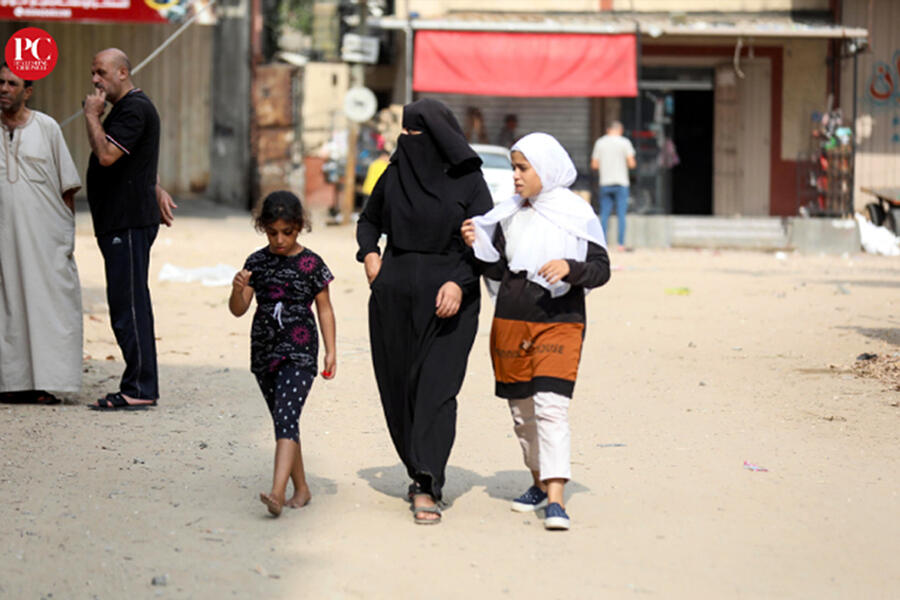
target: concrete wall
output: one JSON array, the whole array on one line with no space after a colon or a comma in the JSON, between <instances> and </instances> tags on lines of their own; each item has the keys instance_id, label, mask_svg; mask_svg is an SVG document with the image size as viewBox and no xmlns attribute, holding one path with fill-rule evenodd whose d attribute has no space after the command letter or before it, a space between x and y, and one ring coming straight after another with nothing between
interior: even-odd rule
<instances>
[{"instance_id":1,"label":"concrete wall","mask_svg":"<svg viewBox=\"0 0 900 600\"><path fill-rule=\"evenodd\" d=\"M855 188L855 207L860 210L866 203L873 201L873 197L859 191L861 187L900 187L900 26L900 2L894 0L856 0L846 0L843 5L843 22L848 25L866 27L870 31L869 49L858 56L858 85L855 91L858 104L857 133L858 151L856 161ZM852 60L844 60L841 76L842 106L846 117L850 117L854 91L852 85Z\"/></svg>"},{"instance_id":2,"label":"concrete wall","mask_svg":"<svg viewBox=\"0 0 900 600\"><path fill-rule=\"evenodd\" d=\"M570 12L593 12L603 10L655 12L669 12L674 10L687 12L698 11L733 12L807 10L829 10L829 0L680 0L676 2L672 0L566 0L562 2L558 0L491 0L488 4L483 0L409 0L410 10L424 17L436 16L451 11L479 11L487 9L492 11L533 12L559 11ZM406 17L405 2L398 0L396 4L396 13L398 17Z\"/></svg>"},{"instance_id":3,"label":"concrete wall","mask_svg":"<svg viewBox=\"0 0 900 600\"><path fill-rule=\"evenodd\" d=\"M252 111L250 99L251 79L249 58L250 54L250 33L248 4L239 0L220 0L220 17L214 33L213 90L211 99L213 122L211 138L207 147L197 145L209 153L211 168L210 184L208 194L216 202L239 208L249 208L251 201L250 192L253 172L250 149L250 126Z\"/></svg>"},{"instance_id":4,"label":"concrete wall","mask_svg":"<svg viewBox=\"0 0 900 600\"><path fill-rule=\"evenodd\" d=\"M344 130L347 126L343 111L344 98L349 84L349 66L345 63L309 63L304 67L303 84L303 102L302 113L303 133L302 144L305 154L314 154L331 138L333 129Z\"/></svg>"},{"instance_id":5,"label":"concrete wall","mask_svg":"<svg viewBox=\"0 0 900 600\"><path fill-rule=\"evenodd\" d=\"M613 9L623 11L631 10L652 12L653 11L667 12L675 10L687 12L698 11L729 12L809 10L829 10L829 0L680 0L676 2L669 0L613 0Z\"/></svg>"},{"instance_id":6,"label":"concrete wall","mask_svg":"<svg viewBox=\"0 0 900 600\"><path fill-rule=\"evenodd\" d=\"M810 149L811 117L814 111L822 112L826 109L828 69L826 64L829 42L824 40L788 40L784 41L782 103L783 111L781 117L782 131L781 160L796 161L801 154L806 155Z\"/></svg>"},{"instance_id":7,"label":"concrete wall","mask_svg":"<svg viewBox=\"0 0 900 600\"><path fill-rule=\"evenodd\" d=\"M784 250L812 254L842 255L860 253L861 247L859 230L855 219L815 219L795 217L787 218L751 218L687 217L664 215L642 215L628 214L626 221L626 245L635 248L721 248L763 251ZM615 216L611 214L608 226L607 243L614 248L617 237L618 224Z\"/></svg>"},{"instance_id":8,"label":"concrete wall","mask_svg":"<svg viewBox=\"0 0 900 600\"><path fill-rule=\"evenodd\" d=\"M409 0L409 11L418 13L422 17L430 17L439 16L449 11L481 11L485 10L496 11L527 12L567 11L576 12L591 12L599 10L602 0L566 0L562 3L558 0L491 0L487 2L483 0ZM402 18L406 18L406 0L395 0L395 15Z\"/></svg>"}]
</instances>

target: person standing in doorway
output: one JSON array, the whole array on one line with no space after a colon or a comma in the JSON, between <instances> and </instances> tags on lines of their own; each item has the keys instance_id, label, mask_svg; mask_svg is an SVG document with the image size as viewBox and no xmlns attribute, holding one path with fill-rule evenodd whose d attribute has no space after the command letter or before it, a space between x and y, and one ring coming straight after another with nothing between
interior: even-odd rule
<instances>
[{"instance_id":1,"label":"person standing in doorway","mask_svg":"<svg viewBox=\"0 0 900 600\"><path fill-rule=\"evenodd\" d=\"M629 193L629 174L627 170L636 168L635 150L630 140L623 136L624 128L620 121L611 121L607 128L606 134L598 139L594 145L591 158L591 169L599 171L600 215L604 235L609 239L608 224L609 216L615 206L617 216L617 242L619 251L625 251L625 224Z\"/></svg>"},{"instance_id":2,"label":"person standing in doorway","mask_svg":"<svg viewBox=\"0 0 900 600\"><path fill-rule=\"evenodd\" d=\"M161 222L171 227L175 205L171 197L160 185L157 171L160 139L160 119L151 99L132 83L130 61L123 51L111 47L94 55L91 71L95 91L84 100L84 114L89 141L92 151L87 172L87 191L95 233L105 264L107 295L112 327L126 364L119 391L108 394L91 407L97 410L141 410L156 405L159 395L153 315L148 284L150 250ZM113 106L101 123L107 101Z\"/></svg>"},{"instance_id":3,"label":"person standing in doorway","mask_svg":"<svg viewBox=\"0 0 900 600\"><path fill-rule=\"evenodd\" d=\"M61 402L52 392L79 392L81 385L82 363L82 324L80 284L74 257L74 195L82 185L58 123L46 114L27 108L26 104L33 92L32 83L15 75L3 62L0 66L0 120L2 124L0 147L0 397L4 401L55 404Z\"/></svg>"}]
</instances>

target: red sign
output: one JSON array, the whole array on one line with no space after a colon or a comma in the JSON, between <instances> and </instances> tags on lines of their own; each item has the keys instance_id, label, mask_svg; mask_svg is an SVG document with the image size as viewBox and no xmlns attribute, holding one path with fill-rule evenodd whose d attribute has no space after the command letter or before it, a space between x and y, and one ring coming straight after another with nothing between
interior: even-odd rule
<instances>
[{"instance_id":1,"label":"red sign","mask_svg":"<svg viewBox=\"0 0 900 600\"><path fill-rule=\"evenodd\" d=\"M179 18L184 15L189 2L185 0L162 0L158 2L154 0L0 0L0 20L25 21L114 22L166 23L173 18L176 12Z\"/></svg>"},{"instance_id":2,"label":"red sign","mask_svg":"<svg viewBox=\"0 0 900 600\"><path fill-rule=\"evenodd\" d=\"M56 65L58 58L58 49L55 41L50 34L40 28L29 27L17 31L8 41L5 48L5 58L7 65L14 75L24 80L34 81L43 78L50 74Z\"/></svg>"}]
</instances>

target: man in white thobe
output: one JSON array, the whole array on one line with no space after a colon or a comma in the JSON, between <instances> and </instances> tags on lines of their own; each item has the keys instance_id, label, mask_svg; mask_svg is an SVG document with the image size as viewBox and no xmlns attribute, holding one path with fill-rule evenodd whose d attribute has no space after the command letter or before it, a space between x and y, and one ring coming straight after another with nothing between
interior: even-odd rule
<instances>
[{"instance_id":1,"label":"man in white thobe","mask_svg":"<svg viewBox=\"0 0 900 600\"><path fill-rule=\"evenodd\" d=\"M0 394L3 400L48 403L59 402L52 392L75 393L80 390L82 369L82 320L80 283L74 258L74 195L82 185L58 123L47 115L27 108L26 103L33 91L31 83L16 77L4 62L0 68L0 204Z\"/></svg>"}]
</instances>

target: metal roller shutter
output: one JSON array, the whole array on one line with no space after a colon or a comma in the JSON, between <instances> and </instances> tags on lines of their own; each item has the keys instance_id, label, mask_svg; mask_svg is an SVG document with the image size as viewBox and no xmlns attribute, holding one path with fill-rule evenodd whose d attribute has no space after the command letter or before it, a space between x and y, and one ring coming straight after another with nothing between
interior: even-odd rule
<instances>
[{"instance_id":1,"label":"metal roller shutter","mask_svg":"<svg viewBox=\"0 0 900 600\"><path fill-rule=\"evenodd\" d=\"M464 128L466 109L472 105L482 111L490 144L495 142L506 114L513 113L518 117L518 132L520 136L537 131L542 131L555 136L570 154L579 173L579 181L575 187L585 187L589 170L590 154L593 142L590 131L590 98L563 98L541 97L532 98L514 97L480 96L459 94L421 93L417 97L429 97L443 101L451 108Z\"/></svg>"}]
</instances>

